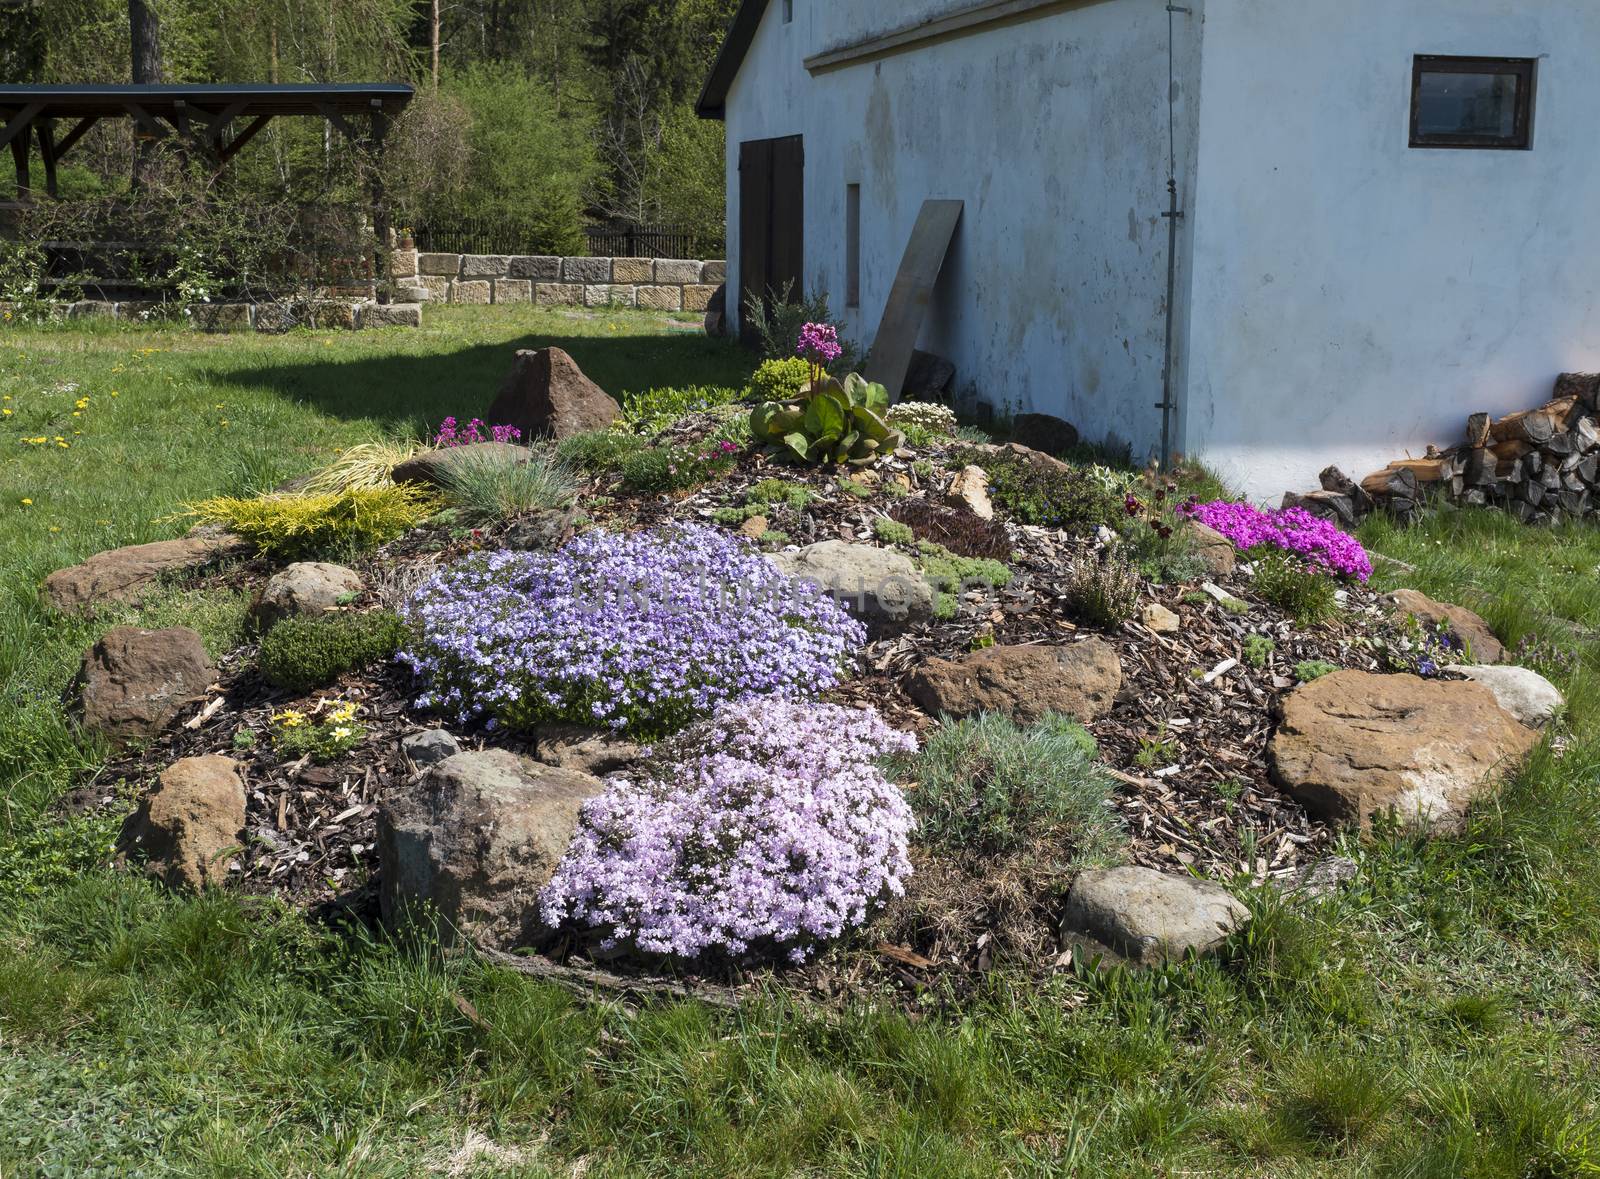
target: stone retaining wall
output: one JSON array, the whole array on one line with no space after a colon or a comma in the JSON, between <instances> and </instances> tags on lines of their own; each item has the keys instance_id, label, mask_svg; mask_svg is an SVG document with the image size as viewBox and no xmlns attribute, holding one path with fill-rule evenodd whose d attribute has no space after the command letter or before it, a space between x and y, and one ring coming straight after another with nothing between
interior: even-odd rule
<instances>
[{"instance_id":1,"label":"stone retaining wall","mask_svg":"<svg viewBox=\"0 0 1600 1179\"><path fill-rule=\"evenodd\" d=\"M532 303L547 306L621 307L670 312L704 313L726 278L726 262L672 259L450 254L397 250L392 254L397 299L468 304Z\"/></svg>"},{"instance_id":2,"label":"stone retaining wall","mask_svg":"<svg viewBox=\"0 0 1600 1179\"><path fill-rule=\"evenodd\" d=\"M371 300L322 299L308 306L302 303L222 303L190 305L182 310L181 318L204 331L283 331L303 325L325 330L353 330L385 326L421 327L421 308L419 302L381 305ZM176 308L153 301L123 301L86 300L52 305L51 318L107 318L129 321L147 321L153 316L179 318ZM0 303L0 310L9 310L8 305Z\"/></svg>"}]
</instances>

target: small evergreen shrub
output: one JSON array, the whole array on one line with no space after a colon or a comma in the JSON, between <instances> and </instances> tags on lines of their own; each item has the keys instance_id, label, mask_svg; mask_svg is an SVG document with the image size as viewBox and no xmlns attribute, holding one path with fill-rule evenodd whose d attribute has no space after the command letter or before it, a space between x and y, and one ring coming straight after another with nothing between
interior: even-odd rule
<instances>
[{"instance_id":1,"label":"small evergreen shrub","mask_svg":"<svg viewBox=\"0 0 1600 1179\"><path fill-rule=\"evenodd\" d=\"M623 419L629 429L646 436L658 434L688 415L710 411L738 402L743 394L732 388L705 386L654 389L624 396Z\"/></svg>"},{"instance_id":2,"label":"small evergreen shrub","mask_svg":"<svg viewBox=\"0 0 1600 1179\"><path fill-rule=\"evenodd\" d=\"M1003 560L1011 555L1011 546L1004 525L991 520L984 520L969 511L936 504L924 498L908 498L892 506L888 513L890 518L909 527L919 540L938 545L959 556Z\"/></svg>"},{"instance_id":3,"label":"small evergreen shrub","mask_svg":"<svg viewBox=\"0 0 1600 1179\"><path fill-rule=\"evenodd\" d=\"M548 447L538 446L513 454L497 448L479 446L465 448L443 471L443 495L468 523L489 524L512 519L535 511L561 508L572 502L576 494L576 482L570 470Z\"/></svg>"},{"instance_id":4,"label":"small evergreen shrub","mask_svg":"<svg viewBox=\"0 0 1600 1179\"><path fill-rule=\"evenodd\" d=\"M439 509L439 502L432 494L413 485L388 485L365 488L354 487L338 492L306 494L277 494L253 498L217 497L189 506L189 514L204 523L218 524L256 547L264 555L285 560L302 560L357 552L389 542L421 524Z\"/></svg>"},{"instance_id":5,"label":"small evergreen shrub","mask_svg":"<svg viewBox=\"0 0 1600 1179\"><path fill-rule=\"evenodd\" d=\"M1326 621L1338 613L1337 586L1332 576L1317 566L1307 564L1300 557L1275 548L1256 548L1249 555L1252 562L1254 588L1261 598L1290 616L1299 624L1309 626Z\"/></svg>"},{"instance_id":6,"label":"small evergreen shrub","mask_svg":"<svg viewBox=\"0 0 1600 1179\"><path fill-rule=\"evenodd\" d=\"M1071 562L1064 570L1061 589L1066 605L1071 612L1091 625L1113 631L1138 613L1142 588L1139 573L1131 563L1114 554L1107 554L1099 559L1085 558Z\"/></svg>"},{"instance_id":7,"label":"small evergreen shrub","mask_svg":"<svg viewBox=\"0 0 1600 1179\"><path fill-rule=\"evenodd\" d=\"M1115 519L1122 506L1112 491L1088 472L1076 467L1057 468L1016 455L972 452L964 456L965 462L981 466L989 476L991 501L1020 523L1078 532L1088 532Z\"/></svg>"},{"instance_id":8,"label":"small evergreen shrub","mask_svg":"<svg viewBox=\"0 0 1600 1179\"><path fill-rule=\"evenodd\" d=\"M816 499L816 495L808 486L779 479L763 479L752 486L746 496L746 504L761 507L784 505L796 511L802 510Z\"/></svg>"},{"instance_id":9,"label":"small evergreen shrub","mask_svg":"<svg viewBox=\"0 0 1600 1179\"><path fill-rule=\"evenodd\" d=\"M747 397L754 401L782 401L798 399L801 389L811 378L811 365L797 355L764 361L751 376Z\"/></svg>"},{"instance_id":10,"label":"small evergreen shrub","mask_svg":"<svg viewBox=\"0 0 1600 1179\"><path fill-rule=\"evenodd\" d=\"M405 623L391 611L381 610L367 613L338 613L309 618L295 617L282 620L263 637L258 658L259 671L269 684L289 691L304 692L329 685L342 674L391 659L408 636Z\"/></svg>"},{"instance_id":11,"label":"small evergreen shrub","mask_svg":"<svg viewBox=\"0 0 1600 1179\"><path fill-rule=\"evenodd\" d=\"M1012 571L1003 563L992 559L962 557L937 544L922 542L918 547L920 556L918 563L923 573L938 589L947 593L957 593L966 585L976 583L998 588L1008 585L1012 578Z\"/></svg>"}]
</instances>

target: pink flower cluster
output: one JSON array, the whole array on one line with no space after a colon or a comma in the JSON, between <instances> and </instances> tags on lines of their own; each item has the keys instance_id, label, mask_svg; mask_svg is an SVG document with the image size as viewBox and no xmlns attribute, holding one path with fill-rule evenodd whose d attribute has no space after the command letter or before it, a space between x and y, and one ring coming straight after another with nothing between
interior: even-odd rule
<instances>
[{"instance_id":1,"label":"pink flower cluster","mask_svg":"<svg viewBox=\"0 0 1600 1179\"><path fill-rule=\"evenodd\" d=\"M480 419L474 418L464 427L459 426L456 417L444 418L434 441L435 447L456 447L488 441L503 443L517 443L522 435L519 428L509 425L500 425L489 427Z\"/></svg>"},{"instance_id":2,"label":"pink flower cluster","mask_svg":"<svg viewBox=\"0 0 1600 1179\"><path fill-rule=\"evenodd\" d=\"M657 746L634 773L610 777L603 793L584 804L576 834L540 900L543 920L555 926L566 922L601 933L603 948L625 947L692 960L704 953L778 952L802 962L817 944L863 924L882 899L901 894L911 870L908 847L914 817L900 789L878 768L880 758L915 751L916 739L892 729L871 710L769 698L725 703L709 718Z\"/></svg>"},{"instance_id":3,"label":"pink flower cluster","mask_svg":"<svg viewBox=\"0 0 1600 1179\"><path fill-rule=\"evenodd\" d=\"M808 323L803 326L796 349L797 355L818 367L825 367L842 356L842 347L838 340L836 328L829 324Z\"/></svg>"},{"instance_id":4,"label":"pink flower cluster","mask_svg":"<svg viewBox=\"0 0 1600 1179\"><path fill-rule=\"evenodd\" d=\"M1361 544L1334 524L1314 516L1302 508L1275 510L1262 509L1243 503L1214 501L1183 506L1182 512L1214 529L1243 551L1266 545L1297 555L1326 571L1366 582L1373 572L1370 558Z\"/></svg>"}]
</instances>

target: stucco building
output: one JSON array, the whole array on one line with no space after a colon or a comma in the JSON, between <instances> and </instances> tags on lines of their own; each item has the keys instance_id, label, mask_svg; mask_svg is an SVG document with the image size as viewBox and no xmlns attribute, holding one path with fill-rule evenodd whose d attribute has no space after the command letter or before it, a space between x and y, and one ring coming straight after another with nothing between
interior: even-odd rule
<instances>
[{"instance_id":1,"label":"stucco building","mask_svg":"<svg viewBox=\"0 0 1600 1179\"><path fill-rule=\"evenodd\" d=\"M1357 477L1432 442L1455 442L1467 412L1507 413L1543 402L1557 372L1600 368L1600 158L1592 130L1600 101L1600 5L1591 0L1343 0L1185 0L745 0L701 100L701 114L727 122L730 314L748 289L795 279L808 291L824 290L851 335L870 346L923 200L960 199L965 205L923 325L920 345L955 361L961 386L998 407L1060 414L1092 438L1126 443L1140 459L1162 446L1203 457L1237 486L1262 499L1314 483L1321 467L1335 462Z\"/></svg>"}]
</instances>

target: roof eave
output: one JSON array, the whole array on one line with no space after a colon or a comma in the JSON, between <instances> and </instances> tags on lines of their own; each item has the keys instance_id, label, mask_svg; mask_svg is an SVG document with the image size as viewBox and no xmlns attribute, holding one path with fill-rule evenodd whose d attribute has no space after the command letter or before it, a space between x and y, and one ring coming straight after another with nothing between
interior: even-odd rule
<instances>
[{"instance_id":1,"label":"roof eave","mask_svg":"<svg viewBox=\"0 0 1600 1179\"><path fill-rule=\"evenodd\" d=\"M731 23L721 49L703 88L695 109L701 118L721 121L725 116L727 97L748 53L768 4L768 0L742 0Z\"/></svg>"}]
</instances>

